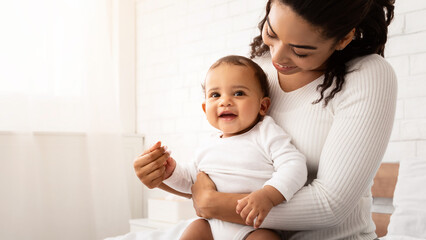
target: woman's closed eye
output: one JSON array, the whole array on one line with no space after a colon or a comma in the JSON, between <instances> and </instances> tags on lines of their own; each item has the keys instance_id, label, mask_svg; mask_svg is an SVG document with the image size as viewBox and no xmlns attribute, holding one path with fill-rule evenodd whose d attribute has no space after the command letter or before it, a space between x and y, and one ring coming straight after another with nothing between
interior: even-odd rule
<instances>
[{"instance_id":1,"label":"woman's closed eye","mask_svg":"<svg viewBox=\"0 0 426 240\"><path fill-rule=\"evenodd\" d=\"M292 50L293 52L297 57L302 58L309 56L307 55L309 54L305 54L297 53L294 49L293 47Z\"/></svg>"},{"instance_id":2,"label":"woman's closed eye","mask_svg":"<svg viewBox=\"0 0 426 240\"><path fill-rule=\"evenodd\" d=\"M264 24L266 36L271 39L278 39L278 37L275 33L271 28L270 26L269 19L267 19L267 21L265 25ZM291 47L292 52L295 56L299 58L303 58L308 56L308 54L305 54L299 53L296 51L295 51L294 47Z\"/></svg>"},{"instance_id":3,"label":"woman's closed eye","mask_svg":"<svg viewBox=\"0 0 426 240\"><path fill-rule=\"evenodd\" d=\"M297 53L294 49L292 49L293 53L296 57L303 58L309 56L306 54L301 54ZM269 38L274 39L278 38L277 37L270 34L268 29L267 31L266 29L266 34Z\"/></svg>"},{"instance_id":4,"label":"woman's closed eye","mask_svg":"<svg viewBox=\"0 0 426 240\"><path fill-rule=\"evenodd\" d=\"M274 35L270 33L269 34L269 29L265 29L267 30L265 31L267 36L268 37L272 39L276 39L278 37Z\"/></svg>"},{"instance_id":5,"label":"woman's closed eye","mask_svg":"<svg viewBox=\"0 0 426 240\"><path fill-rule=\"evenodd\" d=\"M275 39L277 38L277 36L273 30L271 29L270 25L269 18L268 18L264 26L265 30L265 32L268 38Z\"/></svg>"}]
</instances>

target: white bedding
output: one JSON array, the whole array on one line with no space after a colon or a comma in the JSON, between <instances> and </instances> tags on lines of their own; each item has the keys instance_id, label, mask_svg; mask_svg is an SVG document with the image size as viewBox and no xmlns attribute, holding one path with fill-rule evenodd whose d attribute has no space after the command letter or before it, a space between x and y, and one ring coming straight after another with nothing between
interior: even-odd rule
<instances>
[{"instance_id":1,"label":"white bedding","mask_svg":"<svg viewBox=\"0 0 426 240\"><path fill-rule=\"evenodd\" d=\"M158 230L147 232L131 232L125 235L114 237L104 239L107 240L164 240L178 240L181 235L186 228L194 219L189 219L191 220L187 220L181 221L172 227L167 229L162 230Z\"/></svg>"},{"instance_id":2,"label":"white bedding","mask_svg":"<svg viewBox=\"0 0 426 240\"><path fill-rule=\"evenodd\" d=\"M397 184L395 189L393 203L395 210L392 215L389 223L387 236L380 239L386 240L415 240L426 239L426 188L424 185L426 182L426 159L414 158L401 160Z\"/></svg>"},{"instance_id":3,"label":"white bedding","mask_svg":"<svg viewBox=\"0 0 426 240\"><path fill-rule=\"evenodd\" d=\"M400 167L398 180L395 191L393 205L394 203L395 210L391 217L387 236L381 238L381 240L417 240L426 239L426 189L424 185L426 182L426 159L405 159L400 162ZM170 240L178 239L186 228L193 219L180 222L168 229L149 232L141 232L129 233L125 235L104 239L107 240Z\"/></svg>"}]
</instances>

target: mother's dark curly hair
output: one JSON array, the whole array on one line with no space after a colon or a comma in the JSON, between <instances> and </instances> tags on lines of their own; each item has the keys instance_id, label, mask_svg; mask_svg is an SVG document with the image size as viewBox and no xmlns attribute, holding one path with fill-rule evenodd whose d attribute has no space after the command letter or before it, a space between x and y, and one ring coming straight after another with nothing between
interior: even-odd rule
<instances>
[{"instance_id":1,"label":"mother's dark curly hair","mask_svg":"<svg viewBox=\"0 0 426 240\"><path fill-rule=\"evenodd\" d=\"M387 39L388 27L394 16L394 4L395 0L268 0L266 7L266 15L258 25L260 31L260 35L254 38L251 44L251 58L262 56L269 51L269 47L264 44L261 36L263 27L270 11L272 2L276 2L288 6L299 15L313 25L319 27L324 37L338 41L348 34L351 30L355 28L355 36L351 43L342 50L334 52L327 61L324 80L317 88L321 95L319 99L313 103L320 103L323 99L325 105L342 89L347 71L347 62L357 57L375 53L384 56L384 50ZM333 81L335 85L334 89L325 97L324 92L333 85Z\"/></svg>"}]
</instances>

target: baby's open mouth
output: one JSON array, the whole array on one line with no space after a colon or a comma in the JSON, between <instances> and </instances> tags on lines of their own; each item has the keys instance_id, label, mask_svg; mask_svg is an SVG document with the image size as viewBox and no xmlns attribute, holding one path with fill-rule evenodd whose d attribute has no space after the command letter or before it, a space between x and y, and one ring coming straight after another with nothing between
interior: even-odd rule
<instances>
[{"instance_id":1,"label":"baby's open mouth","mask_svg":"<svg viewBox=\"0 0 426 240\"><path fill-rule=\"evenodd\" d=\"M237 115L230 113L226 113L228 114L221 114L220 117L234 116L235 116Z\"/></svg>"},{"instance_id":2,"label":"baby's open mouth","mask_svg":"<svg viewBox=\"0 0 426 240\"><path fill-rule=\"evenodd\" d=\"M237 117L237 115L233 113L229 112L224 112L220 114L219 117L219 118L226 119L232 119L236 117Z\"/></svg>"}]
</instances>

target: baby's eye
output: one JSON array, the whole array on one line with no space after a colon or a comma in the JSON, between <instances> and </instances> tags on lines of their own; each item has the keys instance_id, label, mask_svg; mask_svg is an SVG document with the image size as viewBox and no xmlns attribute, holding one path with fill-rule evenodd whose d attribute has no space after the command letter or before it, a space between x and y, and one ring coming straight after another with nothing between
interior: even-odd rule
<instances>
[{"instance_id":1,"label":"baby's eye","mask_svg":"<svg viewBox=\"0 0 426 240\"><path fill-rule=\"evenodd\" d=\"M242 91L236 91L234 94L234 96L243 96L246 94Z\"/></svg>"},{"instance_id":2,"label":"baby's eye","mask_svg":"<svg viewBox=\"0 0 426 240\"><path fill-rule=\"evenodd\" d=\"M215 98L221 97L220 96L220 94L215 92L214 92L210 94L210 97Z\"/></svg>"}]
</instances>

